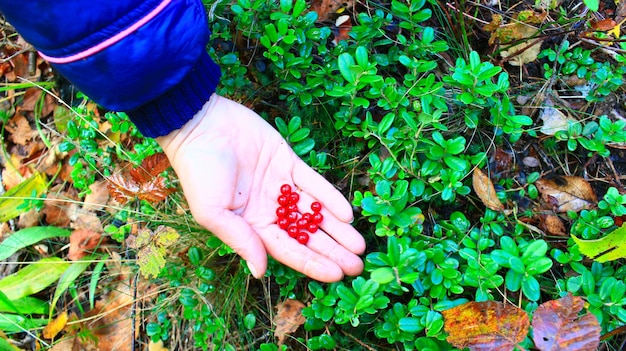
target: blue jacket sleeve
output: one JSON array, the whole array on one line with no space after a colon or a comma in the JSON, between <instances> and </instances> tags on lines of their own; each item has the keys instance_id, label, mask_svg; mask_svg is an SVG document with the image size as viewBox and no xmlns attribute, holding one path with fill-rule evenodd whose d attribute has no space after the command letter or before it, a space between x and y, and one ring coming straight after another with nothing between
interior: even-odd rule
<instances>
[{"instance_id":1,"label":"blue jacket sleeve","mask_svg":"<svg viewBox=\"0 0 626 351\"><path fill-rule=\"evenodd\" d=\"M0 0L0 11L25 39L38 49L44 58L48 59L57 70L92 99L108 109L127 112L131 119L145 136L154 137L161 136L181 127L197 113L214 92L220 77L219 67L211 60L206 51L206 46L210 35L205 10L200 0L127 0L123 1L95 0L87 2L83 0L66 0L60 1L38 0L23 1L11 0Z\"/></svg>"}]
</instances>

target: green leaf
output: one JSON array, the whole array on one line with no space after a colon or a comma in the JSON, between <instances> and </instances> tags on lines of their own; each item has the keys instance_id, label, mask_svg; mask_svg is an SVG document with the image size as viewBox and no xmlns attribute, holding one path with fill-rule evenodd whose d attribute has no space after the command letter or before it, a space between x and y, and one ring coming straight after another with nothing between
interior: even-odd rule
<instances>
[{"instance_id":1,"label":"green leaf","mask_svg":"<svg viewBox=\"0 0 626 351\"><path fill-rule=\"evenodd\" d=\"M315 145L315 141L311 138L307 138L293 146L293 150L297 155L302 156L306 155L313 149Z\"/></svg>"},{"instance_id":2,"label":"green leaf","mask_svg":"<svg viewBox=\"0 0 626 351\"><path fill-rule=\"evenodd\" d=\"M301 128L291 133L289 137L289 141L292 143L297 143L304 140L305 139L309 136L310 132L311 131L307 128Z\"/></svg>"},{"instance_id":3,"label":"green leaf","mask_svg":"<svg viewBox=\"0 0 626 351\"><path fill-rule=\"evenodd\" d=\"M70 286L87 268L91 264L91 260L94 257L88 256L85 261L74 261L63 273L60 278L51 303L51 308L49 314L49 318L52 318L53 312L55 307L58 300L61 296Z\"/></svg>"},{"instance_id":4,"label":"green leaf","mask_svg":"<svg viewBox=\"0 0 626 351\"><path fill-rule=\"evenodd\" d=\"M366 70L369 64L368 57L368 53L366 48L362 46L358 46L356 50L355 55L356 61L361 68Z\"/></svg>"},{"instance_id":5,"label":"green leaf","mask_svg":"<svg viewBox=\"0 0 626 351\"><path fill-rule=\"evenodd\" d=\"M19 207L24 203L24 198L31 198L34 192L38 196L42 194L47 189L47 185L45 175L40 173L36 173L8 191L4 195L0 196L0 222L5 222L16 217L25 211L27 209Z\"/></svg>"},{"instance_id":6,"label":"green leaf","mask_svg":"<svg viewBox=\"0 0 626 351\"><path fill-rule=\"evenodd\" d=\"M72 232L68 230L51 226L45 227L31 227L20 230L12 234L1 243L0 244L0 260L4 260L16 252L24 248L46 239L62 237L69 237Z\"/></svg>"},{"instance_id":7,"label":"green leaf","mask_svg":"<svg viewBox=\"0 0 626 351\"><path fill-rule=\"evenodd\" d=\"M387 284L391 282L395 279L395 275L392 268L388 267L381 267L371 272L370 280L371 279L380 284Z\"/></svg>"},{"instance_id":8,"label":"green leaf","mask_svg":"<svg viewBox=\"0 0 626 351\"><path fill-rule=\"evenodd\" d=\"M199 249L199 248L194 246L190 248L189 249L187 255L191 264L196 267L200 266L200 263L202 259L202 254Z\"/></svg>"},{"instance_id":9,"label":"green leaf","mask_svg":"<svg viewBox=\"0 0 626 351\"><path fill-rule=\"evenodd\" d=\"M59 279L64 272L69 267L69 263L57 257L43 258L39 262L32 263L19 271L0 280L0 290L11 300L17 299L34 294L43 290Z\"/></svg>"},{"instance_id":10,"label":"green leaf","mask_svg":"<svg viewBox=\"0 0 626 351\"><path fill-rule=\"evenodd\" d=\"M626 224L601 238L593 240L583 240L572 235L573 239L579 247L581 253L598 262L606 262L626 257Z\"/></svg>"},{"instance_id":11,"label":"green leaf","mask_svg":"<svg viewBox=\"0 0 626 351\"><path fill-rule=\"evenodd\" d=\"M599 0L583 0L583 3L592 11L597 12L599 9Z\"/></svg>"},{"instance_id":12,"label":"green leaf","mask_svg":"<svg viewBox=\"0 0 626 351\"><path fill-rule=\"evenodd\" d=\"M527 273L533 275L545 273L547 271L551 268L553 264L552 260L548 257L540 257L533 260L526 264L526 269Z\"/></svg>"},{"instance_id":13,"label":"green leaf","mask_svg":"<svg viewBox=\"0 0 626 351\"><path fill-rule=\"evenodd\" d=\"M38 314L46 314L49 310L48 306L48 302L34 297L29 296L13 300L9 300L0 290L0 312L6 312L15 313L23 315Z\"/></svg>"},{"instance_id":14,"label":"green leaf","mask_svg":"<svg viewBox=\"0 0 626 351\"><path fill-rule=\"evenodd\" d=\"M404 317L399 320L398 325L399 329L406 332L413 333L417 333L423 330L424 328L420 323L418 318L410 317Z\"/></svg>"},{"instance_id":15,"label":"green leaf","mask_svg":"<svg viewBox=\"0 0 626 351\"><path fill-rule=\"evenodd\" d=\"M348 288L343 285L339 285L336 290L338 295L340 299L352 305L356 304L357 300L358 300L356 295Z\"/></svg>"},{"instance_id":16,"label":"green leaf","mask_svg":"<svg viewBox=\"0 0 626 351\"><path fill-rule=\"evenodd\" d=\"M529 276L524 279L522 283L522 291L531 301L535 301L539 300L540 296L540 287L538 282L536 278L532 276Z\"/></svg>"},{"instance_id":17,"label":"green leaf","mask_svg":"<svg viewBox=\"0 0 626 351\"><path fill-rule=\"evenodd\" d=\"M40 328L47 325L49 320L47 318L35 319L27 318L14 314L10 314L0 313L0 330L7 333L12 333L21 332L37 328Z\"/></svg>"},{"instance_id":18,"label":"green leaf","mask_svg":"<svg viewBox=\"0 0 626 351\"><path fill-rule=\"evenodd\" d=\"M356 79L355 75L352 71L350 67L355 65L354 58L348 53L342 53L338 58L338 67L340 72L344 79L350 83L354 83Z\"/></svg>"},{"instance_id":19,"label":"green leaf","mask_svg":"<svg viewBox=\"0 0 626 351\"><path fill-rule=\"evenodd\" d=\"M244 318L244 325L247 330L251 330L255 327L256 323L256 318L254 314L250 313L248 313Z\"/></svg>"},{"instance_id":20,"label":"green leaf","mask_svg":"<svg viewBox=\"0 0 626 351\"><path fill-rule=\"evenodd\" d=\"M102 258L96 265L93 270L89 286L89 298L90 308L93 309L95 303L96 291L99 279L100 276L104 268L105 263L109 256L110 255L106 254Z\"/></svg>"}]
</instances>

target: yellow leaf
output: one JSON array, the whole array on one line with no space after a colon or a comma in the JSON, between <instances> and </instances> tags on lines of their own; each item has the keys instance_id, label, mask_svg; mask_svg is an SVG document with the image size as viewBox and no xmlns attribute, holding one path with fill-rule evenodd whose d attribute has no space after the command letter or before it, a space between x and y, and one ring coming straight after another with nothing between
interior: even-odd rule
<instances>
[{"instance_id":1,"label":"yellow leaf","mask_svg":"<svg viewBox=\"0 0 626 351\"><path fill-rule=\"evenodd\" d=\"M622 226L602 238L594 240L583 240L572 235L573 239L579 247L581 253L601 263L626 257L626 225L622 225Z\"/></svg>"},{"instance_id":2,"label":"yellow leaf","mask_svg":"<svg viewBox=\"0 0 626 351\"><path fill-rule=\"evenodd\" d=\"M40 173L36 173L18 185L6 192L4 195L0 196L0 222L5 222L21 214L27 208L19 208L24 202L25 198L30 198L34 195L39 196L46 190L47 186L45 175Z\"/></svg>"},{"instance_id":3,"label":"yellow leaf","mask_svg":"<svg viewBox=\"0 0 626 351\"><path fill-rule=\"evenodd\" d=\"M42 333L44 338L49 339L53 339L59 332L63 330L68 320L68 315L66 311L63 312L53 320L44 328Z\"/></svg>"},{"instance_id":4,"label":"yellow leaf","mask_svg":"<svg viewBox=\"0 0 626 351\"><path fill-rule=\"evenodd\" d=\"M164 341L160 340L159 341L155 343L152 341L150 341L148 347L148 351L168 351L168 349L163 346L163 342Z\"/></svg>"}]
</instances>

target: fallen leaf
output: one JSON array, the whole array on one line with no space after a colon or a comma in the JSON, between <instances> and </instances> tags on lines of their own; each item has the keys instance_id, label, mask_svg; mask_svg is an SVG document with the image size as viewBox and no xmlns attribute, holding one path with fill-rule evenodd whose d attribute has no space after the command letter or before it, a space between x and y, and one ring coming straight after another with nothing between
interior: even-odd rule
<instances>
[{"instance_id":1,"label":"fallen leaf","mask_svg":"<svg viewBox=\"0 0 626 351\"><path fill-rule=\"evenodd\" d=\"M89 186L90 193L86 195L84 200L83 209L90 211L94 211L103 209L109 199L109 195L108 186L106 181L97 181Z\"/></svg>"},{"instance_id":2,"label":"fallen leaf","mask_svg":"<svg viewBox=\"0 0 626 351\"><path fill-rule=\"evenodd\" d=\"M600 327L597 318L591 313L587 313L582 316L577 315L584 305L583 298L569 294L557 300L548 301L539 306L534 313L532 322L533 332L533 338L536 347L543 351L566 351L570 350L583 351L595 351L599 345Z\"/></svg>"},{"instance_id":3,"label":"fallen leaf","mask_svg":"<svg viewBox=\"0 0 626 351\"><path fill-rule=\"evenodd\" d=\"M114 199L123 204L133 199L145 200L151 202L161 202L177 189L173 188L168 188L165 183L165 178L159 175L171 165L163 153L151 156L144 161L141 166L137 167L126 173L117 173L107 179L108 183L109 193Z\"/></svg>"},{"instance_id":4,"label":"fallen leaf","mask_svg":"<svg viewBox=\"0 0 626 351\"><path fill-rule=\"evenodd\" d=\"M23 114L17 113L6 123L5 128L9 133L9 139L16 144L23 145L27 145L34 137L38 136L38 132L32 128L29 122Z\"/></svg>"},{"instance_id":5,"label":"fallen leaf","mask_svg":"<svg viewBox=\"0 0 626 351\"><path fill-rule=\"evenodd\" d=\"M70 199L67 197L61 197L54 194L52 190L48 193L44 206L41 212L45 215L45 221L47 224L59 227L65 227L69 226L71 221L67 213L67 208L66 199Z\"/></svg>"},{"instance_id":6,"label":"fallen leaf","mask_svg":"<svg viewBox=\"0 0 626 351\"><path fill-rule=\"evenodd\" d=\"M560 236L568 236L565 226L561 220L558 216L551 214L541 216L541 225L540 223L541 228L545 230L548 234Z\"/></svg>"},{"instance_id":7,"label":"fallen leaf","mask_svg":"<svg viewBox=\"0 0 626 351\"><path fill-rule=\"evenodd\" d=\"M68 320L68 315L66 311L64 311L58 316L53 320L48 323L42 332L43 337L47 339L52 339L56 337L59 332L63 330Z\"/></svg>"},{"instance_id":8,"label":"fallen leaf","mask_svg":"<svg viewBox=\"0 0 626 351\"><path fill-rule=\"evenodd\" d=\"M25 179L29 177L33 173L31 169L27 166L23 166L20 159L16 154L12 154L9 160L4 164L4 168L2 171L2 182L6 190L8 190L18 185Z\"/></svg>"},{"instance_id":9,"label":"fallen leaf","mask_svg":"<svg viewBox=\"0 0 626 351\"><path fill-rule=\"evenodd\" d=\"M514 42L520 42L514 45L505 47L500 53L501 57L506 58L511 65L518 66L535 61L540 51L543 40L535 38L538 33L537 25L541 24L548 14L544 11L540 12L535 12L531 10L525 10L513 15L511 23L503 24L503 19L501 15L493 14L491 22L482 28L486 31L491 32L491 36L489 40L489 45L493 45L497 40L504 46Z\"/></svg>"},{"instance_id":10,"label":"fallen leaf","mask_svg":"<svg viewBox=\"0 0 626 351\"><path fill-rule=\"evenodd\" d=\"M613 231L600 239L590 240L582 240L573 235L572 236L573 239L579 247L581 253L590 258L601 263L626 257L626 225L622 225L621 227Z\"/></svg>"},{"instance_id":11,"label":"fallen leaf","mask_svg":"<svg viewBox=\"0 0 626 351\"><path fill-rule=\"evenodd\" d=\"M540 129L541 133L548 135L553 135L560 131L567 131L570 124L577 121L567 116L557 109L550 106L543 108L539 117L543 122L543 123Z\"/></svg>"},{"instance_id":12,"label":"fallen leaf","mask_svg":"<svg viewBox=\"0 0 626 351\"><path fill-rule=\"evenodd\" d=\"M597 198L594 191L586 180L580 177L570 176L558 177L552 179L539 179L535 184L538 190L541 194L544 201L554 207L557 212L566 212L571 211L578 212L584 209L593 208L597 202Z\"/></svg>"},{"instance_id":13,"label":"fallen leaf","mask_svg":"<svg viewBox=\"0 0 626 351\"><path fill-rule=\"evenodd\" d=\"M129 286L120 284L106 299L97 301L94 309L86 313L85 317L90 319L85 325L85 328L91 332L97 341L97 350L102 351L129 351L133 350L133 343L134 339L138 334L140 328L135 327L135 335L133 335L133 320L132 315L135 314L135 325L140 326L140 313L133 313L133 296Z\"/></svg>"},{"instance_id":14,"label":"fallen leaf","mask_svg":"<svg viewBox=\"0 0 626 351\"><path fill-rule=\"evenodd\" d=\"M595 31L602 31L604 32L612 30L617 24L613 19L601 19L603 20L595 21L591 20L591 28Z\"/></svg>"},{"instance_id":15,"label":"fallen leaf","mask_svg":"<svg viewBox=\"0 0 626 351\"><path fill-rule=\"evenodd\" d=\"M347 15L343 15L338 17L335 23L335 27L333 29L334 38L332 42L335 46L341 41L350 39L350 33L352 29L352 24L350 18L351 17Z\"/></svg>"},{"instance_id":16,"label":"fallen leaf","mask_svg":"<svg viewBox=\"0 0 626 351\"><path fill-rule=\"evenodd\" d=\"M469 302L441 312L444 317L444 330L450 334L446 340L456 347L462 349L467 347L472 351L480 350L499 351L510 351L527 337L530 323L528 316L525 311L512 305L494 301L486 301L482 302Z\"/></svg>"},{"instance_id":17,"label":"fallen leaf","mask_svg":"<svg viewBox=\"0 0 626 351\"><path fill-rule=\"evenodd\" d=\"M318 16L317 22L322 22L327 20L333 15L340 12L342 9L354 7L355 1L353 0L313 0L311 3L310 10L316 12Z\"/></svg>"},{"instance_id":18,"label":"fallen leaf","mask_svg":"<svg viewBox=\"0 0 626 351\"><path fill-rule=\"evenodd\" d=\"M68 259L75 261L79 260L84 257L94 252L101 243L102 243L103 239L101 234L87 229L77 229L79 230L74 230L70 236L70 244L68 256Z\"/></svg>"},{"instance_id":19,"label":"fallen leaf","mask_svg":"<svg viewBox=\"0 0 626 351\"><path fill-rule=\"evenodd\" d=\"M130 170L129 175L138 183L143 183L151 181L153 178L158 176L170 167L171 165L167 156L163 153L158 153L147 157L142 161L141 165Z\"/></svg>"},{"instance_id":20,"label":"fallen leaf","mask_svg":"<svg viewBox=\"0 0 626 351\"><path fill-rule=\"evenodd\" d=\"M168 351L168 349L164 347L163 342L164 341L160 340L157 342L156 343L151 340L150 341L148 347L148 351Z\"/></svg>"},{"instance_id":21,"label":"fallen leaf","mask_svg":"<svg viewBox=\"0 0 626 351\"><path fill-rule=\"evenodd\" d=\"M45 117L52 113L55 109L56 103L55 99L49 94L45 94L42 101L42 95L44 92L38 88L34 87L26 89L21 107L25 111L32 111L39 110L39 117Z\"/></svg>"},{"instance_id":22,"label":"fallen leaf","mask_svg":"<svg viewBox=\"0 0 626 351\"><path fill-rule=\"evenodd\" d=\"M472 181L473 179L473 187L477 195L481 200L486 207L495 211L500 211L504 210L504 206L499 200L496 193L495 188L490 178L482 172L479 168L475 168L473 174Z\"/></svg>"},{"instance_id":23,"label":"fallen leaf","mask_svg":"<svg viewBox=\"0 0 626 351\"><path fill-rule=\"evenodd\" d=\"M35 226L39 224L43 214L35 209L36 208L32 208L27 211L20 214L17 224L19 228L27 228Z\"/></svg>"},{"instance_id":24,"label":"fallen leaf","mask_svg":"<svg viewBox=\"0 0 626 351\"><path fill-rule=\"evenodd\" d=\"M301 311L306 307L302 302L292 299L288 299L277 305L277 313L273 319L273 323L275 327L274 335L278 338L278 345L282 345L284 342L287 335L296 332L299 326L304 324L306 320Z\"/></svg>"}]
</instances>

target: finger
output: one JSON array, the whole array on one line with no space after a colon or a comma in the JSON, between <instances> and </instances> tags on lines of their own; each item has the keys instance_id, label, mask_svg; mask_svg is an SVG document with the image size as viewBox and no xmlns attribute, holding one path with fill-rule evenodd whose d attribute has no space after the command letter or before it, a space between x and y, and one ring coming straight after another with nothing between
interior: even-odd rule
<instances>
[{"instance_id":1,"label":"finger","mask_svg":"<svg viewBox=\"0 0 626 351\"><path fill-rule=\"evenodd\" d=\"M325 217L319 226L340 244L353 253L358 255L364 253L366 246L363 236L349 223L347 223L336 218L334 214L326 210L324 202L322 205L322 209L320 213ZM310 207L312 202L318 201L303 191L300 195L300 199L302 204L300 211L305 213Z\"/></svg>"},{"instance_id":2,"label":"finger","mask_svg":"<svg viewBox=\"0 0 626 351\"><path fill-rule=\"evenodd\" d=\"M342 270L345 275L354 276L360 274L363 270L363 261L355 254L351 252L345 247L341 245L331 238L324 231L319 230L315 233L310 233L308 242L306 245L312 250L328 258L337 264Z\"/></svg>"},{"instance_id":3,"label":"finger","mask_svg":"<svg viewBox=\"0 0 626 351\"><path fill-rule=\"evenodd\" d=\"M351 222L353 218L353 214L351 205L339 191L329 182L325 178L310 167L303 161L298 159L295 164L292 176L296 185L304 191L320 201L325 206L327 210L334 214L340 220L347 223Z\"/></svg>"},{"instance_id":4,"label":"finger","mask_svg":"<svg viewBox=\"0 0 626 351\"><path fill-rule=\"evenodd\" d=\"M210 231L219 238L239 255L246 260L249 268L252 274L255 278L260 278L264 275L267 268L267 254L262 241L258 235L243 218L226 209L215 209L210 211L206 211L204 215L194 216L199 223Z\"/></svg>"},{"instance_id":5,"label":"finger","mask_svg":"<svg viewBox=\"0 0 626 351\"><path fill-rule=\"evenodd\" d=\"M344 275L342 267L334 261L316 252L310 248L297 242L296 240L288 236L287 233L275 225L271 225L266 230L259 232L262 238L268 253L278 261L316 280L323 282L333 282L341 280Z\"/></svg>"}]
</instances>

